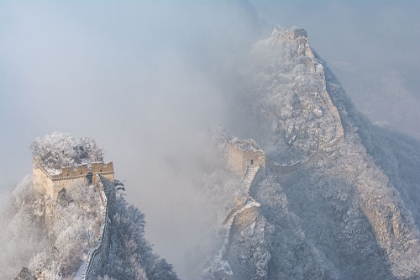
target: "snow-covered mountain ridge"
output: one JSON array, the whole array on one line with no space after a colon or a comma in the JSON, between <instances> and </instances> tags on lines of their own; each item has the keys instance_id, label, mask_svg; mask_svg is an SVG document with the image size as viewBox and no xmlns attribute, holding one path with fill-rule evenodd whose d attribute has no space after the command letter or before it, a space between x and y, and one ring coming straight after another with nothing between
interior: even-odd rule
<instances>
[{"instance_id":1,"label":"snow-covered mountain ridge","mask_svg":"<svg viewBox=\"0 0 420 280\"><path fill-rule=\"evenodd\" d=\"M203 163L204 169L196 184L207 201L207 207L216 213L214 223L207 226L215 232L215 239L206 260L192 268L192 279L317 279L420 279L420 273L420 144L406 136L374 126L356 110L338 81L323 60L310 47L306 31L302 29L286 30L277 26L270 37L255 44L250 52L251 66L243 71L244 89L241 99L243 107L242 123L229 129L235 135L254 138L259 146L236 145L240 148L256 151L263 150L264 166L253 161L241 175L227 169L228 143L232 138L221 132L214 133L211 146L212 164ZM68 198L57 205L59 221L55 234L49 240L42 225L43 199L32 192L32 180L28 177L18 187L4 213L12 213L4 227L8 237L23 240L29 249L19 247L14 250L25 257L19 258L19 266L30 266L20 274L39 277L43 273L51 279L72 279L84 273L82 263L95 263L92 276L107 279L178 279L170 264L153 253L151 246L144 238L144 215L135 207L126 202L123 195L119 195L114 182L103 183L107 198L108 226L101 232L102 218L97 224L95 218L103 216L95 205L101 201L79 196L84 187L94 196L95 188L87 184L68 189ZM96 147L87 141L55 141L61 143L78 144L65 149L36 145L41 159L48 161L45 167L54 169L89 163L102 159L102 152L92 157L88 151ZM83 254L89 255L89 251L103 253L100 259L87 258L82 261ZM17 269L6 261L2 266ZM17 271L2 272L14 276ZM85 223L71 223L80 218ZM93 239L102 241L100 246Z\"/></svg>"},{"instance_id":2,"label":"snow-covered mountain ridge","mask_svg":"<svg viewBox=\"0 0 420 280\"><path fill-rule=\"evenodd\" d=\"M127 203L121 193L121 182L114 179L113 166L101 162L92 162L88 167L86 161L104 153L91 137L83 137L80 141L65 133L54 133L42 139L37 138L32 146L34 158L33 176L29 176L18 185L5 209L10 218L5 225L5 237L14 234L13 240L26 241L26 248L15 248L9 253L14 263L9 265L9 258L1 258L2 266L9 268L1 272L1 278L10 278L13 274L17 275L17 269L23 267L15 280L44 280L61 279L84 280L111 279L178 279L170 264L152 252L151 246L144 237L144 215L135 207ZM51 166L56 170L61 170L60 178L49 173ZM73 167L66 166L58 168L63 163L73 163Z\"/></svg>"},{"instance_id":3,"label":"snow-covered mountain ridge","mask_svg":"<svg viewBox=\"0 0 420 280\"><path fill-rule=\"evenodd\" d=\"M253 66L248 74L247 90L244 94L245 113L244 118L249 136L255 138L267 155L267 166L264 174L252 184L249 194L260 205L258 217L254 223L234 233L229 240L224 260L229 266L231 279L420 279L419 197L420 181L418 173L420 166L420 143L406 137L374 126L356 110L325 62L310 49L306 33L300 29L288 31L276 26L270 38L256 43L251 54ZM227 179L221 195L227 195L232 183ZM216 273L204 275L206 279L223 279ZM211 188L211 182L207 182L206 188Z\"/></svg>"}]
</instances>

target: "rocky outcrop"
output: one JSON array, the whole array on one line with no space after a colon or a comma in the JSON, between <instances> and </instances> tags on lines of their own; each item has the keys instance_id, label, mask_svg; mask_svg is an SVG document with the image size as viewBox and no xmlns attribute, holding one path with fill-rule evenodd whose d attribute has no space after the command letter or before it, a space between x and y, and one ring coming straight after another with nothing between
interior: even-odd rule
<instances>
[{"instance_id":1,"label":"rocky outcrop","mask_svg":"<svg viewBox=\"0 0 420 280\"><path fill-rule=\"evenodd\" d=\"M253 69L249 75L249 97L250 102L248 112L249 124L256 125L248 127L250 131L258 131L257 140L263 147L268 157L282 164L290 164L307 159L319 149L336 141L344 136L344 132L341 122L341 117L327 92L324 67L314 55L310 48L308 39L305 35L285 40L278 40L293 32L285 30L280 27L275 27L271 37L256 44L252 51Z\"/></svg>"}]
</instances>

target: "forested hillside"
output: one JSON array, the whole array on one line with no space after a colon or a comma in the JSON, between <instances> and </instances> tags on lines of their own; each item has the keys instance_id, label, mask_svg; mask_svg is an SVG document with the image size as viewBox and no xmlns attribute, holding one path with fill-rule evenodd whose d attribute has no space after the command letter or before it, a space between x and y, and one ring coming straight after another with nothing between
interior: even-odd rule
<instances>
[{"instance_id":1,"label":"forested hillside","mask_svg":"<svg viewBox=\"0 0 420 280\"><path fill-rule=\"evenodd\" d=\"M94 275L108 279L164 279L171 280L178 279L171 265L157 255L153 253L151 244L144 238L145 222L144 214L137 208L128 204L124 198L122 183L117 184L102 177L99 185L90 185L86 179L76 179L65 188L60 190L56 199L35 191L32 182L32 176L27 176L17 186L9 197L5 197L1 209L1 223L3 230L0 236L2 253L0 263L3 268L0 274L0 278L12 279L18 275L29 275L38 279L84 279L87 265L91 263L92 250L100 245L106 253L98 265L87 271L86 276ZM39 159L46 169L52 172L63 166L71 166L103 160L103 151L91 137L75 138L67 133L54 133L41 139L37 138L32 144L33 155ZM105 202L101 196L101 190L107 195ZM110 239L104 239L104 231L109 233Z\"/></svg>"}]
</instances>

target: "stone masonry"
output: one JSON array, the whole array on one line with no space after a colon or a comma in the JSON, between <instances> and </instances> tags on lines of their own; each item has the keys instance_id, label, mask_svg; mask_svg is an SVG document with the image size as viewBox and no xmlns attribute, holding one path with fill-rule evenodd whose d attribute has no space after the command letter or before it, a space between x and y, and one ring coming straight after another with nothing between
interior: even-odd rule
<instances>
[{"instance_id":1,"label":"stone masonry","mask_svg":"<svg viewBox=\"0 0 420 280\"><path fill-rule=\"evenodd\" d=\"M239 175L243 175L248 167L253 167L259 165L264 168L266 164L265 154L259 147L255 141L251 139L245 140L239 140L238 138L234 138L229 142L228 147L228 168Z\"/></svg>"},{"instance_id":2,"label":"stone masonry","mask_svg":"<svg viewBox=\"0 0 420 280\"><path fill-rule=\"evenodd\" d=\"M88 184L97 184L98 177L97 174L113 182L114 180L114 171L113 162L104 163L102 162L95 162L90 165L86 164L80 165L74 168L72 167L62 167L60 171L56 174L52 174L47 171L35 157L33 160L33 185L35 190L39 193L45 194L54 200L56 199L59 191L66 187L74 181L78 179L85 179Z\"/></svg>"}]
</instances>

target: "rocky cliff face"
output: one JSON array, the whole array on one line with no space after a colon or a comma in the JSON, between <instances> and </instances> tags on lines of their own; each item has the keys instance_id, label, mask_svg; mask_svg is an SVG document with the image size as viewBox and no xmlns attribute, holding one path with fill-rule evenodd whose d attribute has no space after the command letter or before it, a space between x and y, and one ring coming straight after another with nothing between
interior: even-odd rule
<instances>
[{"instance_id":1,"label":"rocky cliff face","mask_svg":"<svg viewBox=\"0 0 420 280\"><path fill-rule=\"evenodd\" d=\"M259 205L257 219L238 230L231 232L219 262L224 264L224 275L220 276L213 265L213 274L203 274L206 279L222 279L228 275L232 279L418 279L420 275L419 199L420 179L416 172L420 167L420 155L419 144L412 139L372 126L354 107L324 61L311 51L306 36L288 38L289 31L276 27L271 37L256 44L252 50L253 67L249 74L248 91L244 94L247 116L248 131L257 138L269 160L264 174L250 186L249 194Z\"/></svg>"},{"instance_id":2,"label":"rocky cliff face","mask_svg":"<svg viewBox=\"0 0 420 280\"><path fill-rule=\"evenodd\" d=\"M284 40L294 31L288 31L276 26L271 37L258 43L254 46L251 54L253 65L249 80L247 97L249 101L250 123L254 123L259 132L258 142L263 143L267 154L281 163L289 163L303 160L321 148L325 147L342 138L343 134L343 129L338 111L327 92L324 68L321 62L315 58L306 36L301 36L294 39Z\"/></svg>"}]
</instances>

